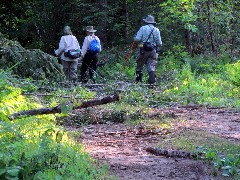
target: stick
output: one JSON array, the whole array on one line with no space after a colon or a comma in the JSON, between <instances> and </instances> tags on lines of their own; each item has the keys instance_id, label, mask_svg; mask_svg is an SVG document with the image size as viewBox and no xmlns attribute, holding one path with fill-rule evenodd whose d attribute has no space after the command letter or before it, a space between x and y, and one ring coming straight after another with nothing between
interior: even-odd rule
<instances>
[{"instance_id":1,"label":"stick","mask_svg":"<svg viewBox=\"0 0 240 180\"><path fill-rule=\"evenodd\" d=\"M13 120L20 117L21 116L30 116L35 115L50 114L61 113L61 107L59 104L58 106L51 108L45 108L35 109L24 111L23 111L16 113L10 115L9 119L12 120ZM73 111L75 109L79 109L96 106L99 105L105 104L117 101L119 101L120 98L118 94L114 94L116 95L107 96L100 99L95 99L83 102L80 106L77 106L73 107Z\"/></svg>"}]
</instances>

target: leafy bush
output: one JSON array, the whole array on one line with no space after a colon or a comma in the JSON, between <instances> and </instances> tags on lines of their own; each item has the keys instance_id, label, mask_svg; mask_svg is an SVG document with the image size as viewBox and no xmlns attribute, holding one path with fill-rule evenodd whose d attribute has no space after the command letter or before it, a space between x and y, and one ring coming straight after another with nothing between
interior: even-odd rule
<instances>
[{"instance_id":1,"label":"leafy bush","mask_svg":"<svg viewBox=\"0 0 240 180\"><path fill-rule=\"evenodd\" d=\"M197 152L203 153L206 155L202 158L205 160L212 161L214 162L214 167L218 170L222 171L222 176L229 177L237 176L240 175L240 155L238 154L230 153L232 152L223 155L219 155L222 153L212 149L210 148L208 148L201 146L197 149ZM229 152L231 149L230 147Z\"/></svg>"},{"instance_id":2,"label":"leafy bush","mask_svg":"<svg viewBox=\"0 0 240 180\"><path fill-rule=\"evenodd\" d=\"M3 51L3 55L1 55L0 60L0 65L2 69L6 70L10 68L12 69L13 73L19 76L28 78L30 77L34 79L42 80L46 79L59 80L63 79L64 75L63 71L62 70L62 65L59 64L57 58L48 54L47 54L42 51L38 49L34 49L30 50L24 48L16 41L12 41L1 36L0 35L0 40L1 48Z\"/></svg>"},{"instance_id":3,"label":"leafy bush","mask_svg":"<svg viewBox=\"0 0 240 180\"><path fill-rule=\"evenodd\" d=\"M221 74L215 74L195 75L192 71L190 65L186 64L182 69L182 71L178 73L176 77L173 86L163 91L164 96L171 97L172 100L184 104L194 103L195 104L203 104L207 105L220 106L239 107L239 101L240 103L239 94L240 89L233 84L229 83L224 76L224 72Z\"/></svg>"},{"instance_id":4,"label":"leafy bush","mask_svg":"<svg viewBox=\"0 0 240 180\"><path fill-rule=\"evenodd\" d=\"M30 100L21 95L21 89L10 85L12 81L10 75L2 71L0 74L0 109L1 107L0 116L0 179L71 179L104 179L107 175L107 166L99 167L95 163L84 150L82 146L73 141L73 135L71 136L60 127L56 126L55 116L51 115L46 115L17 119L10 122L8 118L11 113L32 108L40 107L41 105L33 101L33 99Z\"/></svg>"},{"instance_id":5,"label":"leafy bush","mask_svg":"<svg viewBox=\"0 0 240 180\"><path fill-rule=\"evenodd\" d=\"M239 87L240 87L240 60L234 64L227 64L226 69L227 72L226 75L233 83L234 84Z\"/></svg>"}]
</instances>

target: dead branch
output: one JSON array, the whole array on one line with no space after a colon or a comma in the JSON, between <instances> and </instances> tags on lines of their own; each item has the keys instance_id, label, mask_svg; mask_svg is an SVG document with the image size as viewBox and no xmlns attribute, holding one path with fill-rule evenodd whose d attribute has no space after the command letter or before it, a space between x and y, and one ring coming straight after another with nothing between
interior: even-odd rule
<instances>
[{"instance_id":1,"label":"dead branch","mask_svg":"<svg viewBox=\"0 0 240 180\"><path fill-rule=\"evenodd\" d=\"M24 111L23 111L16 113L10 115L10 120L13 120L21 116L28 116L37 115L50 114L61 113L61 107L59 104L58 106L51 108L45 108L35 109ZM76 106L72 108L73 110L76 109L86 108L95 106L109 103L117 101L119 101L120 98L118 94L114 94L116 95L107 96L99 99L95 99L83 102L80 106Z\"/></svg>"},{"instance_id":2,"label":"dead branch","mask_svg":"<svg viewBox=\"0 0 240 180\"><path fill-rule=\"evenodd\" d=\"M153 154L157 156L161 156L177 158L195 158L204 156L204 154L202 153L198 153L185 151L177 150L169 150L157 148L156 148L149 147L145 150L149 153Z\"/></svg>"},{"instance_id":3,"label":"dead branch","mask_svg":"<svg viewBox=\"0 0 240 180\"><path fill-rule=\"evenodd\" d=\"M55 94L50 94L46 93L44 94L30 93L22 93L22 95L37 96L56 96ZM70 98L75 99L95 99L93 98L86 98L85 96L85 98L73 96L66 96L68 95L64 96L60 96L62 95L58 96L58 94L57 97L65 98L69 98L70 100Z\"/></svg>"}]
</instances>

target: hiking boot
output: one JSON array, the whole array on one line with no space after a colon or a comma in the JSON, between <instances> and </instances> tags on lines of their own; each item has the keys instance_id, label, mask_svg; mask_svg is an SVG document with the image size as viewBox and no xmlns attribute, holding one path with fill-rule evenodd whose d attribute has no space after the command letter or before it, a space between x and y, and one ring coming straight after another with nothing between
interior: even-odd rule
<instances>
[{"instance_id":1,"label":"hiking boot","mask_svg":"<svg viewBox=\"0 0 240 180\"><path fill-rule=\"evenodd\" d=\"M148 71L149 77L149 84L151 85L155 83L155 71L150 71L149 73Z\"/></svg>"},{"instance_id":2,"label":"hiking boot","mask_svg":"<svg viewBox=\"0 0 240 180\"><path fill-rule=\"evenodd\" d=\"M137 71L136 74L136 82L142 82L142 77L143 75L141 71Z\"/></svg>"}]
</instances>

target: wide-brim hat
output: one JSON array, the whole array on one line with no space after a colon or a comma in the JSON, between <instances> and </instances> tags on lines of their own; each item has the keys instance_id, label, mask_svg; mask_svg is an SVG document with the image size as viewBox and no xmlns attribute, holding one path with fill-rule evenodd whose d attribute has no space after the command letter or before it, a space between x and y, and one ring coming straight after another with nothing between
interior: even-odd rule
<instances>
[{"instance_id":1,"label":"wide-brim hat","mask_svg":"<svg viewBox=\"0 0 240 180\"><path fill-rule=\"evenodd\" d=\"M93 33L97 31L98 30L94 30L93 27L94 26L87 26L86 29L86 31L90 32L94 32Z\"/></svg>"},{"instance_id":2,"label":"wide-brim hat","mask_svg":"<svg viewBox=\"0 0 240 180\"><path fill-rule=\"evenodd\" d=\"M156 24L155 19L153 16L149 15L147 17L143 19L144 22L148 24Z\"/></svg>"},{"instance_id":3,"label":"wide-brim hat","mask_svg":"<svg viewBox=\"0 0 240 180\"><path fill-rule=\"evenodd\" d=\"M64 26L63 33L64 31L64 34L68 35L72 34L72 32L70 26Z\"/></svg>"}]
</instances>

